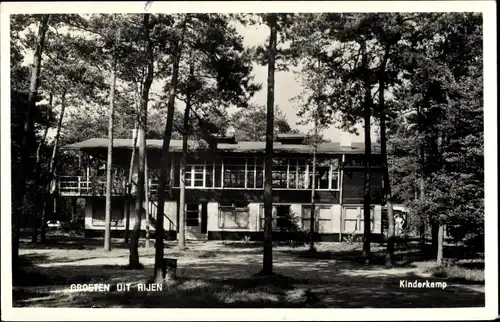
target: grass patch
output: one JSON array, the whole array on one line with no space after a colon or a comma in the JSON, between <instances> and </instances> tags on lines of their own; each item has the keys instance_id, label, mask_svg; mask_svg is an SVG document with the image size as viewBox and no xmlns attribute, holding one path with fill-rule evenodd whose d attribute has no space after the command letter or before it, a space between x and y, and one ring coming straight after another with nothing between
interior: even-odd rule
<instances>
[{"instance_id":1,"label":"grass patch","mask_svg":"<svg viewBox=\"0 0 500 322\"><path fill-rule=\"evenodd\" d=\"M217 253L212 251L201 251L199 252L195 252L193 255L198 258L212 258L217 257Z\"/></svg>"},{"instance_id":2,"label":"grass patch","mask_svg":"<svg viewBox=\"0 0 500 322\"><path fill-rule=\"evenodd\" d=\"M43 294L30 293L24 290L17 290L16 295L17 306L79 307L100 307L104 308L129 307L139 307L143 308L154 307L178 308L187 307L231 307L235 308L248 307L301 307L308 298L307 293L301 290L290 283L290 279L280 275L274 276L263 276L239 279L195 279L182 277L163 285L162 291L153 292L140 292L132 286L131 290L126 292L120 292L113 288L108 292L87 292L75 293Z\"/></svg>"},{"instance_id":3,"label":"grass patch","mask_svg":"<svg viewBox=\"0 0 500 322\"><path fill-rule=\"evenodd\" d=\"M173 308L218 307L223 308L280 307L385 307L389 304L393 307L408 307L434 305L438 302L440 306L484 305L484 286L468 285L484 283L484 259L475 257L466 259L454 258L446 266L439 268L417 244L396 244L395 266L405 266L400 269L387 269L383 266L386 244L372 243L372 263L368 267L361 262L362 244L330 243L315 243L316 251L311 253L307 244L302 246L277 243L273 245L275 274L257 274L262 267L262 244L258 242L190 242L185 250L179 250L174 243L168 243L163 256L178 259L177 279L165 283L161 292L138 292L136 285L149 283L153 274L154 248L139 249L140 258L145 267L141 270L127 270L126 265L129 252L126 248L115 248L110 252L106 252L100 247L102 240L91 240L88 249L75 249L80 241L69 241L55 245L39 245L40 249L21 249L22 269L21 276L17 276L14 290L14 306L59 307L168 307ZM446 296L442 291L410 292L398 287L400 279L416 279L431 276L444 280L455 280L457 284L444 291L461 296ZM110 292L70 292L69 288L72 283L107 283L111 285ZM116 291L117 283L132 283L130 291ZM90 249L97 244L99 248Z\"/></svg>"},{"instance_id":4,"label":"grass patch","mask_svg":"<svg viewBox=\"0 0 500 322\"><path fill-rule=\"evenodd\" d=\"M430 273L435 277L444 278L459 282L469 282L475 283L484 284L485 279L484 274L484 270L478 269L473 269L467 268L457 265L453 265L449 266L440 266L428 268L425 270Z\"/></svg>"}]
</instances>

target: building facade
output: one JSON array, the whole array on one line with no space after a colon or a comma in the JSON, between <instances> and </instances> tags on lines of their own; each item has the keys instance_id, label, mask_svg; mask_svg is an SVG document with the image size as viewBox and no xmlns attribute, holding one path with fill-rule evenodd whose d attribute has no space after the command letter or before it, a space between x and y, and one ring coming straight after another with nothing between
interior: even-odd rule
<instances>
[{"instance_id":1,"label":"building facade","mask_svg":"<svg viewBox=\"0 0 500 322\"><path fill-rule=\"evenodd\" d=\"M336 142L322 143L316 149L304 143L304 136L281 134L275 142L272 173L273 193L273 239L307 238L310 224L313 166L313 151L316 150L315 197L316 210L315 231L318 240L329 241L341 241L347 236L359 236L363 234L364 158L364 143L343 144ZM190 141L185 176L186 198L186 238L200 240L213 239L258 240L263 238L264 216L264 142L236 142L233 137L219 137L209 146L200 142ZM104 230L105 182L105 170L98 167L105 164L107 149L107 138L95 138L65 146L64 149L79 151L83 159L80 175L59 177L56 191L61 197L76 198L85 198L85 228L87 236L102 235ZM130 196L125 193L133 146L133 139L115 139L113 153L115 178L112 202L112 233L117 236L126 229L125 207L127 197L131 205L129 228L135 224L134 185ZM180 183L180 163L182 140L172 140L170 146L171 167L170 171L172 186L167 188L168 199L165 203L164 228L170 238L175 238L178 231ZM162 144L162 140L147 140L147 201L145 205L148 214L150 231L154 233L154 223L156 219L158 176ZM380 165L380 148L374 144L372 148L371 203L371 225L373 240L382 238L382 173ZM132 164L132 179L136 178L138 161L137 156ZM146 217L141 224L142 231L146 229Z\"/></svg>"}]
</instances>

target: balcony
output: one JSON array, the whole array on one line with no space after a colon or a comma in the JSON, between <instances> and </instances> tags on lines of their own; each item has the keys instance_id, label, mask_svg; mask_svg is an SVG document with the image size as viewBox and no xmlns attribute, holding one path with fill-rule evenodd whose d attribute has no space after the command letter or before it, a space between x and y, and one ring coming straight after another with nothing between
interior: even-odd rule
<instances>
[{"instance_id":1,"label":"balcony","mask_svg":"<svg viewBox=\"0 0 500 322\"><path fill-rule=\"evenodd\" d=\"M185 170L185 189L236 190L262 190L264 186L265 167L263 158L234 157L225 158L219 162L213 162L187 163ZM312 170L311 163L305 159L292 159L276 159L273 165L272 183L275 190L291 190L302 191L311 189L312 177ZM102 175L89 177L73 176L59 177L58 186L58 193L63 196L102 196L106 194L106 177ZM340 170L338 158L324 158L318 160L315 168L316 174L315 186L317 191L340 191ZM115 177L113 184L113 195L126 195L126 176L122 174ZM149 195L155 197L158 191L158 171L151 171L149 175L148 186ZM179 188L181 175L180 164L175 164L173 168L173 188ZM135 194L135 185L133 185L130 193ZM167 186L166 191L170 190Z\"/></svg>"},{"instance_id":2,"label":"balcony","mask_svg":"<svg viewBox=\"0 0 500 322\"><path fill-rule=\"evenodd\" d=\"M59 176L57 179L57 192L62 196L106 196L106 176L100 176L88 178L84 176ZM112 195L119 196L125 196L127 179L123 177L114 179L112 186ZM154 178L148 179L148 190L150 195L153 195L157 193L158 183L158 179ZM135 182L133 182L131 193L135 195Z\"/></svg>"},{"instance_id":3,"label":"balcony","mask_svg":"<svg viewBox=\"0 0 500 322\"><path fill-rule=\"evenodd\" d=\"M57 179L57 191L62 196L106 196L106 177L103 176L88 178L84 176L59 176ZM112 195L125 195L126 191L126 179L115 179L112 186Z\"/></svg>"}]
</instances>

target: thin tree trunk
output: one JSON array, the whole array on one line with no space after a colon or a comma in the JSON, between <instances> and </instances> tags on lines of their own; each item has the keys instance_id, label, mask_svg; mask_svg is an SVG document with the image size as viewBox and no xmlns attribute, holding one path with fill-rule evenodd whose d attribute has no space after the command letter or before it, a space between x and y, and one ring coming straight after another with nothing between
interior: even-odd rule
<instances>
[{"instance_id":1,"label":"thin tree trunk","mask_svg":"<svg viewBox=\"0 0 500 322\"><path fill-rule=\"evenodd\" d=\"M55 170L55 162L60 138L60 134L66 106L66 92L65 90L62 94L61 99L61 111L60 116L58 122L56 134L52 153L49 165L49 172L50 178L48 179L52 180L54 176Z\"/></svg>"},{"instance_id":2,"label":"thin tree trunk","mask_svg":"<svg viewBox=\"0 0 500 322\"><path fill-rule=\"evenodd\" d=\"M183 125L183 133L182 152L180 170L180 187L179 210L179 230L178 247L181 249L185 249L185 217L186 213L185 204L185 180L186 164L188 149L189 127L189 122L191 106L191 94L190 92L191 86L188 86L188 90L186 94L186 106L184 114ZM190 69L190 80L194 75L194 66L191 62Z\"/></svg>"},{"instance_id":3,"label":"thin tree trunk","mask_svg":"<svg viewBox=\"0 0 500 322\"><path fill-rule=\"evenodd\" d=\"M425 181L426 175L425 168L426 170L425 159L425 148L423 142L420 142L419 151L419 158L421 170L420 187L420 202L423 203L425 195ZM426 218L424 218L424 214L420 213L420 231L421 235L420 238L420 242L421 246L425 246L426 242L427 227L426 226ZM417 104L417 111L418 129L421 134L425 124L422 119L421 108Z\"/></svg>"},{"instance_id":4,"label":"thin tree trunk","mask_svg":"<svg viewBox=\"0 0 500 322\"><path fill-rule=\"evenodd\" d=\"M51 158L49 162L49 172L48 185L46 190L48 195L45 197L50 197L51 192L50 192L53 181L55 178L55 162L59 143L62 124L65 112L66 104L66 90L64 90L61 96L61 110L58 122ZM45 210L46 206L46 201L45 199L42 211L41 225L40 229L41 243L44 243L46 238L46 214Z\"/></svg>"},{"instance_id":5,"label":"thin tree trunk","mask_svg":"<svg viewBox=\"0 0 500 322\"><path fill-rule=\"evenodd\" d=\"M138 252L139 240L144 209L145 189L145 155L146 135L147 109L149 98L149 92L153 79L154 62L152 42L150 38L150 14L145 13L144 16L143 23L145 31L144 35L147 45L146 51L147 57L147 74L142 93L142 111L139 112L138 133L139 139L139 152L137 192L135 209L136 211L136 216L134 225L131 236L129 263L129 267L133 269L142 268L142 266L139 261L139 254Z\"/></svg>"},{"instance_id":6,"label":"thin tree trunk","mask_svg":"<svg viewBox=\"0 0 500 322\"><path fill-rule=\"evenodd\" d=\"M128 176L126 188L127 188L125 200L125 210L124 208L125 214L124 213L125 221L125 233L124 242L128 244L129 240L130 212L131 191L132 187L133 168L135 161L135 156L137 148L137 142L138 136L137 134L138 130L138 126L134 129L133 138L133 146L132 150L130 163Z\"/></svg>"},{"instance_id":7,"label":"thin tree trunk","mask_svg":"<svg viewBox=\"0 0 500 322\"><path fill-rule=\"evenodd\" d=\"M49 121L50 117L47 117L47 124L45 128L44 133L40 142L38 145L36 153L36 163L35 168L36 178L38 178L40 173L41 157L40 155L41 153L42 148L45 144L48 132L50 125ZM49 109L52 110L53 102L53 92L51 91L49 95L49 101L48 106L49 104Z\"/></svg>"},{"instance_id":8,"label":"thin tree trunk","mask_svg":"<svg viewBox=\"0 0 500 322\"><path fill-rule=\"evenodd\" d=\"M154 281L159 282L164 281L165 273L163 269L164 241L164 212L165 194L167 179L170 179L170 175L171 159L169 156L170 141L172 132L174 111L180 60L181 60L182 48L184 45L184 36L186 29L189 15L186 15L183 23L181 38L175 50L172 75L169 93L169 98L167 110L167 119L163 138L162 155L158 188L158 204L156 225L155 248ZM173 182L169 182L170 189Z\"/></svg>"},{"instance_id":9,"label":"thin tree trunk","mask_svg":"<svg viewBox=\"0 0 500 322\"><path fill-rule=\"evenodd\" d=\"M379 71L379 102L380 124L380 130L381 152L383 177L384 187L383 191L387 209L388 223L387 248L385 259L385 266L392 267L393 263L395 231L394 213L393 208L392 195L389 175L389 171L387 151L386 124L385 97L385 84L386 72L385 70L388 59L390 48L388 44L385 49L385 53Z\"/></svg>"},{"instance_id":10,"label":"thin tree trunk","mask_svg":"<svg viewBox=\"0 0 500 322\"><path fill-rule=\"evenodd\" d=\"M145 248L149 248L150 244L150 226L149 215L150 217L149 208L149 192L150 194L149 185L148 166L147 155L147 151L145 151L145 205L146 203L145 212Z\"/></svg>"},{"instance_id":11,"label":"thin tree trunk","mask_svg":"<svg viewBox=\"0 0 500 322\"><path fill-rule=\"evenodd\" d=\"M437 263L438 265L442 265L443 263L443 254L444 234L444 226L445 225L441 224L438 226L437 241Z\"/></svg>"},{"instance_id":12,"label":"thin tree trunk","mask_svg":"<svg viewBox=\"0 0 500 322\"><path fill-rule=\"evenodd\" d=\"M20 151L20 159L19 161L20 169L28 169L30 166L30 151L29 146L33 131L33 114L36 107L36 102L40 80L40 75L42 56L50 15L42 15L38 32L38 40L36 44L35 52L31 71L30 84L28 98L28 104L24 123L23 136ZM17 175L16 190L11 215L12 221L11 225L12 239L12 271L15 277L19 267L19 241L20 217L26 215L24 209L24 201L26 190L26 171L20 171Z\"/></svg>"},{"instance_id":13,"label":"thin tree trunk","mask_svg":"<svg viewBox=\"0 0 500 322\"><path fill-rule=\"evenodd\" d=\"M186 103L186 107L184 115L184 133L183 138L181 162L180 167L180 186L179 209L179 221L178 225L179 229L178 246L181 249L185 249L185 181L186 165L188 142L188 137L187 128L189 120L189 112L188 103Z\"/></svg>"},{"instance_id":14,"label":"thin tree trunk","mask_svg":"<svg viewBox=\"0 0 500 322\"><path fill-rule=\"evenodd\" d=\"M312 173L312 177L311 184L312 182L311 193L311 202L310 225L310 245L309 250L314 252L315 248L314 244L315 224L315 211L316 209L315 202L316 186L315 188L316 183L315 179L316 175L316 164L317 144L318 146L317 137L318 133L317 132L317 113L315 110L314 121L314 137L313 146L314 144L312 167L313 165Z\"/></svg>"},{"instance_id":15,"label":"thin tree trunk","mask_svg":"<svg viewBox=\"0 0 500 322\"><path fill-rule=\"evenodd\" d=\"M363 246L363 250L362 254L365 264L369 264L370 260L371 225L371 122L371 87L369 83L368 66L368 61L366 49L366 41L363 41L362 46L362 51L364 87L364 113L363 111L364 119L364 139L365 143L364 164L364 172L365 176L364 181L364 194L363 211L364 225Z\"/></svg>"},{"instance_id":16,"label":"thin tree trunk","mask_svg":"<svg viewBox=\"0 0 500 322\"><path fill-rule=\"evenodd\" d=\"M41 211L41 217L40 222L41 220L40 231L40 243L44 243L46 239L46 216L48 205L47 201L50 197L50 194L44 194L43 199L44 197L43 205Z\"/></svg>"},{"instance_id":17,"label":"thin tree trunk","mask_svg":"<svg viewBox=\"0 0 500 322\"><path fill-rule=\"evenodd\" d=\"M48 132L50 125L49 121L50 117L48 115L47 120L47 124L45 128L44 133L41 140L38 145L36 152L35 171L35 180L38 180L37 189L37 193L35 197L36 207L33 212L32 231L32 243L36 243L38 238L38 219L42 218L43 208L39 213L38 209L40 209L39 205L44 203L45 197L45 192L42 183L40 171L41 160L41 156L40 156L42 148L45 144ZM50 111L52 110L53 100L53 92L51 91L49 95L49 107Z\"/></svg>"},{"instance_id":18,"label":"thin tree trunk","mask_svg":"<svg viewBox=\"0 0 500 322\"><path fill-rule=\"evenodd\" d=\"M443 256L444 233L444 222L440 217L439 221L435 221L436 229L436 254L437 256L436 258L438 266L443 264L443 260L444 254ZM444 133L439 133L437 141L437 149L439 157L438 161L439 160L441 164L441 169L444 169L444 164L443 160L445 141L446 143L446 138Z\"/></svg>"},{"instance_id":19,"label":"thin tree trunk","mask_svg":"<svg viewBox=\"0 0 500 322\"><path fill-rule=\"evenodd\" d=\"M115 50L113 61L111 80L111 87L109 111L108 138L107 164L106 193L105 218L104 250L109 251L111 250L111 223L112 201L113 177L112 173L113 163L112 161L113 153L114 119L114 103L115 99L116 77L117 55L116 48L118 45L120 37L120 29L118 29L116 37Z\"/></svg>"},{"instance_id":20,"label":"thin tree trunk","mask_svg":"<svg viewBox=\"0 0 500 322\"><path fill-rule=\"evenodd\" d=\"M266 136L265 163L264 205L265 219L264 229L263 274L272 274L273 270L272 243L272 209L273 205L272 188L273 143L274 135L274 99L275 65L277 41L277 18L276 14L269 14L267 23L270 29L270 38L268 48L268 65L267 88L267 113Z\"/></svg>"},{"instance_id":21,"label":"thin tree trunk","mask_svg":"<svg viewBox=\"0 0 500 322\"><path fill-rule=\"evenodd\" d=\"M145 135L143 119L138 127L139 129L138 137L140 138L139 142L138 161L138 175L136 191L137 191L135 206L135 219L134 224L130 238L129 251L129 268L134 269L143 268L139 261L139 255L138 250L141 227L144 209L145 187L144 159L145 149Z\"/></svg>"},{"instance_id":22,"label":"thin tree trunk","mask_svg":"<svg viewBox=\"0 0 500 322\"><path fill-rule=\"evenodd\" d=\"M420 242L421 246L424 246L426 243L426 230L425 219L423 216L423 214L420 214ZM423 199L425 195L424 185L424 181L423 178L421 178L420 183L420 199L422 203L423 201Z\"/></svg>"}]
</instances>

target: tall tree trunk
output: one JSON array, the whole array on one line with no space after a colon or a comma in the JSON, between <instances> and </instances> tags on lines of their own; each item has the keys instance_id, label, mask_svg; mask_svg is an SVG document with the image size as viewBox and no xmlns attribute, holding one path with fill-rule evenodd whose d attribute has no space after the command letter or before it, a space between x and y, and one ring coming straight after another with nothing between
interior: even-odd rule
<instances>
[{"instance_id":1,"label":"tall tree trunk","mask_svg":"<svg viewBox=\"0 0 500 322\"><path fill-rule=\"evenodd\" d=\"M147 69L147 74L142 91L142 109L139 113L138 132L139 142L138 165L138 169L137 192L135 208L136 212L136 216L134 226L132 231L130 245L129 268L135 269L142 268L142 266L139 261L139 254L138 252L139 240L144 209L145 191L145 161L147 114L147 107L149 99L149 93L151 85L153 81L154 62L152 42L150 38L150 29L152 26L150 22L150 14L145 13L143 21L144 29L144 36L146 41Z\"/></svg>"},{"instance_id":2,"label":"tall tree trunk","mask_svg":"<svg viewBox=\"0 0 500 322\"><path fill-rule=\"evenodd\" d=\"M44 133L41 140L38 145L36 153L36 161L35 168L36 178L38 178L40 174L41 156L41 151L46 142L48 131L50 127L50 125L49 121L50 117L48 115L47 120L47 124L45 128ZM49 105L49 110L52 110L53 104L53 92L51 91L49 95L49 100L48 107Z\"/></svg>"},{"instance_id":3,"label":"tall tree trunk","mask_svg":"<svg viewBox=\"0 0 500 322\"><path fill-rule=\"evenodd\" d=\"M185 249L185 215L186 211L185 206L185 191L186 193L185 184L186 164L188 144L188 137L187 128L189 120L189 113L188 102L186 102L186 106L184 116L184 128L182 148L182 152L180 168L180 186L179 209L179 221L178 225L179 229L178 244L179 249Z\"/></svg>"},{"instance_id":4,"label":"tall tree trunk","mask_svg":"<svg viewBox=\"0 0 500 322\"><path fill-rule=\"evenodd\" d=\"M33 63L31 70L30 83L28 98L28 105L24 121L23 137L20 149L20 159L19 161L20 169L30 169L30 154L29 141L32 140L33 128L33 114L36 107L36 102L40 80L40 73L43 49L50 15L42 15L40 22L34 56ZM26 191L26 171L20 171L20 173L16 174L17 178L16 185L16 192L14 199L11 216L12 260L12 272L16 278L19 266L19 233L20 217L26 215L24 211L24 199Z\"/></svg>"},{"instance_id":5,"label":"tall tree trunk","mask_svg":"<svg viewBox=\"0 0 500 322\"><path fill-rule=\"evenodd\" d=\"M41 140L38 145L36 152L35 171L35 178L38 182L37 187L37 193L35 197L36 207L33 212L32 231L32 243L36 243L38 238L38 230L39 218L43 217L42 213L44 211L42 206L44 202L46 195L42 181L40 170L41 162L41 152L42 148L45 144L48 132L50 125L49 121L50 117L47 115L47 123ZM49 95L49 110L52 111L53 101L53 91L51 91ZM41 208L43 209L41 211L37 210Z\"/></svg>"},{"instance_id":6,"label":"tall tree trunk","mask_svg":"<svg viewBox=\"0 0 500 322\"><path fill-rule=\"evenodd\" d=\"M438 265L442 265L444 256L443 255L444 233L444 226L443 224L439 224L438 228L437 239L437 263Z\"/></svg>"},{"instance_id":7,"label":"tall tree trunk","mask_svg":"<svg viewBox=\"0 0 500 322\"><path fill-rule=\"evenodd\" d=\"M189 15L186 15L183 24L181 38L175 49L172 75L169 93L169 98L167 110L167 119L163 138L162 155L158 188L158 202L156 226L155 247L154 280L160 282L164 280L165 276L163 269L164 241L164 212L165 194L167 179L171 179L169 173L172 159L169 156L170 141L172 132L174 111L180 60L182 55L182 48L184 45L184 36L186 29ZM173 182L169 182L170 189Z\"/></svg>"},{"instance_id":8,"label":"tall tree trunk","mask_svg":"<svg viewBox=\"0 0 500 322\"><path fill-rule=\"evenodd\" d=\"M390 47L388 44L385 49L384 56L379 71L379 102L380 132L381 150L382 166L384 187L383 191L387 209L388 224L387 247L385 259L385 266L392 267L393 263L395 231L394 213L393 208L392 195L389 175L389 171L387 151L386 124L385 97L386 65L388 60Z\"/></svg>"},{"instance_id":9,"label":"tall tree trunk","mask_svg":"<svg viewBox=\"0 0 500 322\"><path fill-rule=\"evenodd\" d=\"M146 204L145 211L145 248L149 248L150 244L150 223L149 218L150 214L149 209L149 195L150 191L149 186L148 163L147 155L147 151L145 151L145 206Z\"/></svg>"},{"instance_id":10,"label":"tall tree trunk","mask_svg":"<svg viewBox=\"0 0 500 322\"><path fill-rule=\"evenodd\" d=\"M61 110L57 126L56 134L55 139L51 157L49 163L49 172L48 185L46 190L47 192L46 198L50 197L51 191L51 187L54 183L55 177L55 165L57 152L59 144L61 128L65 112L66 104L66 88L61 95ZM45 212L47 200L45 198L44 204L42 208L42 214L40 232L41 239L41 243L44 243L46 238L46 212Z\"/></svg>"},{"instance_id":11,"label":"tall tree trunk","mask_svg":"<svg viewBox=\"0 0 500 322\"><path fill-rule=\"evenodd\" d=\"M133 173L133 169L135 161L135 157L137 148L137 142L138 136L137 134L138 130L138 126L136 125L134 130L133 137L133 146L132 150L130 163L128 176L126 188L127 189L126 193L124 215L125 219L125 223L124 242L128 244L129 240L130 217L131 197L132 181Z\"/></svg>"},{"instance_id":12,"label":"tall tree trunk","mask_svg":"<svg viewBox=\"0 0 500 322\"><path fill-rule=\"evenodd\" d=\"M318 135L317 128L318 124L317 119L317 111L315 111L314 120L314 134L313 143L314 147L313 148L312 173L312 177L311 184L312 182L311 193L311 202L310 225L310 245L309 250L314 252L315 248L314 244L315 224L315 212L316 208L315 204L316 184L316 161L317 149L318 141L317 143Z\"/></svg>"},{"instance_id":13,"label":"tall tree trunk","mask_svg":"<svg viewBox=\"0 0 500 322\"><path fill-rule=\"evenodd\" d=\"M114 54L110 88L111 86L110 97L109 113L108 136L107 167L106 190L105 219L104 249L104 250L109 251L111 250L111 223L112 201L113 177L112 173L113 165L113 147L114 125L114 104L115 98L116 78L117 56L116 49L120 40L120 29L118 29L116 37L115 50Z\"/></svg>"},{"instance_id":14,"label":"tall tree trunk","mask_svg":"<svg viewBox=\"0 0 500 322\"><path fill-rule=\"evenodd\" d=\"M363 211L364 225L363 246L363 250L362 254L365 264L369 264L370 260L371 225L371 122L371 87L368 72L368 59L366 49L366 43L365 39L361 45L362 49L364 93L363 115L364 117L364 139L365 143L364 164L364 172L365 176L364 181L364 194Z\"/></svg>"},{"instance_id":15,"label":"tall tree trunk","mask_svg":"<svg viewBox=\"0 0 500 322\"><path fill-rule=\"evenodd\" d=\"M267 23L270 29L270 38L268 46L268 65L267 88L267 112L265 160L265 173L264 196L264 208L265 216L264 231L263 274L271 274L273 270L272 245L272 209L273 205L272 188L273 143L274 133L274 99L275 65L277 41L277 18L276 14L269 14Z\"/></svg>"},{"instance_id":16,"label":"tall tree trunk","mask_svg":"<svg viewBox=\"0 0 500 322\"><path fill-rule=\"evenodd\" d=\"M424 202L425 192L426 164L425 163L425 147L423 142L420 142L419 151L419 155L420 171L421 175L420 180L420 202L422 203ZM424 214L420 212L420 243L422 247L426 245L426 233L427 235L426 219ZM417 103L417 111L418 129L419 133L423 133L423 128L425 124L423 120L423 117L420 106Z\"/></svg>"},{"instance_id":17,"label":"tall tree trunk","mask_svg":"<svg viewBox=\"0 0 500 322\"><path fill-rule=\"evenodd\" d=\"M426 243L426 228L425 219L423 215L424 214L420 214L420 242L421 246L424 246ZM423 201L423 199L425 195L424 184L424 180L422 177L420 180L420 199L422 203Z\"/></svg>"},{"instance_id":18,"label":"tall tree trunk","mask_svg":"<svg viewBox=\"0 0 500 322\"><path fill-rule=\"evenodd\" d=\"M435 222L436 228L436 255L437 264L442 265L444 256L443 252L444 240L444 223L442 218L440 218ZM441 168L443 171L445 166L443 157L444 153L444 149L446 138L444 133L440 133L438 136L437 145L437 149L439 157L438 159L440 163Z\"/></svg>"},{"instance_id":19,"label":"tall tree trunk","mask_svg":"<svg viewBox=\"0 0 500 322\"><path fill-rule=\"evenodd\" d=\"M181 249L185 249L185 217L186 213L185 204L185 179L186 165L188 149L189 127L189 122L191 106L191 87L189 84L188 89L186 96L186 106L184 114L183 123L183 133L182 152L180 170L180 187L179 210L179 222L178 224L179 230L178 247ZM190 81L194 76L194 66L191 62L190 67Z\"/></svg>"}]
</instances>

